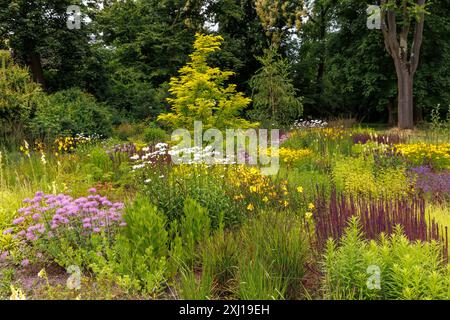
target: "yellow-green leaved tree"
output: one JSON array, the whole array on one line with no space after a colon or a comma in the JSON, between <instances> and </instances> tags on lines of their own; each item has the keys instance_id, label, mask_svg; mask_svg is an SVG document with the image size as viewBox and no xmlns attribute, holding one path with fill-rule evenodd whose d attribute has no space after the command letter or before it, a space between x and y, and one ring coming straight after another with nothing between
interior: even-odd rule
<instances>
[{"instance_id":1,"label":"yellow-green leaved tree","mask_svg":"<svg viewBox=\"0 0 450 320\"><path fill-rule=\"evenodd\" d=\"M223 38L219 36L196 34L196 39L194 45L194 51L190 56L190 62L179 70L179 77L172 77L169 92L173 95L168 100L172 107L172 112L160 115L157 119L173 128L184 128L190 130L194 128L194 121L202 121L204 129L215 128L222 130L229 128L250 128L258 125L250 122L240 117L241 111L249 105L251 100L236 90L236 84L227 84L227 80L235 73L228 71L223 71L218 68L208 66L207 59L210 54L220 49Z\"/></svg>"}]
</instances>

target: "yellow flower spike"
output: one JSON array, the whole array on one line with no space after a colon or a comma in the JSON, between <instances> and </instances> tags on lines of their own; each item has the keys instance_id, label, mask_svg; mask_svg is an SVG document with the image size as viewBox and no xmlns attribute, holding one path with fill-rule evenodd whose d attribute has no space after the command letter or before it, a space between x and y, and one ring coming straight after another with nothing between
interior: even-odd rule
<instances>
[{"instance_id":1,"label":"yellow flower spike","mask_svg":"<svg viewBox=\"0 0 450 320\"><path fill-rule=\"evenodd\" d=\"M253 204L250 203L247 207L247 210L252 211L254 210L254 208Z\"/></svg>"},{"instance_id":2,"label":"yellow flower spike","mask_svg":"<svg viewBox=\"0 0 450 320\"><path fill-rule=\"evenodd\" d=\"M298 186L300 187L297 187L297 192L299 193L303 193L304 190L302 186Z\"/></svg>"},{"instance_id":3,"label":"yellow flower spike","mask_svg":"<svg viewBox=\"0 0 450 320\"><path fill-rule=\"evenodd\" d=\"M307 212L305 213L305 217L307 220L311 220L313 216L313 213L311 212Z\"/></svg>"},{"instance_id":4,"label":"yellow flower spike","mask_svg":"<svg viewBox=\"0 0 450 320\"><path fill-rule=\"evenodd\" d=\"M314 204L312 203L311 202L308 206L309 209L312 210L315 208Z\"/></svg>"},{"instance_id":5,"label":"yellow flower spike","mask_svg":"<svg viewBox=\"0 0 450 320\"><path fill-rule=\"evenodd\" d=\"M267 196L266 196L261 200L265 203L267 203L269 200Z\"/></svg>"}]
</instances>

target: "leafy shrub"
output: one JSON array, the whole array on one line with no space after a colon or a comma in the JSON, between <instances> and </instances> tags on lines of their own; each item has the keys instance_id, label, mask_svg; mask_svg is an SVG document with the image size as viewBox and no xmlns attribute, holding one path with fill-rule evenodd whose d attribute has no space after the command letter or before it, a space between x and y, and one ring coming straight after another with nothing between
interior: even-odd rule
<instances>
[{"instance_id":1,"label":"leafy shrub","mask_svg":"<svg viewBox=\"0 0 450 320\"><path fill-rule=\"evenodd\" d=\"M392 235L382 235L379 241L366 241L361 231L358 219L352 218L343 238L338 243L330 239L327 244L323 264L324 271L323 286L325 293L325 298L332 299L405 299L410 300L427 299L447 299L450 287L450 268L443 263L441 246L435 242L427 243L419 242L411 243L403 234L401 228L397 227ZM373 270L379 271L379 282L374 276Z\"/></svg>"},{"instance_id":2,"label":"leafy shrub","mask_svg":"<svg viewBox=\"0 0 450 320\"><path fill-rule=\"evenodd\" d=\"M201 259L202 255L197 253L201 244L209 242L211 234L211 222L207 210L201 206L193 199L187 198L184 203L184 215L179 224L175 222L174 225L178 238L183 244L182 254L179 263L180 278L178 284L178 291L182 299L193 299L200 300L212 298L213 284L213 277L211 272L205 268L201 273L196 270L196 263Z\"/></svg>"},{"instance_id":3,"label":"leafy shrub","mask_svg":"<svg viewBox=\"0 0 450 320\"><path fill-rule=\"evenodd\" d=\"M60 91L52 95L48 96L45 103L40 104L36 111L36 115L31 124L32 129L36 136L43 137L52 137L69 135L74 136L81 133L90 135L97 134L104 136L109 136L112 130L111 121L111 113L106 107L96 102L94 97L77 89L68 89L70 90Z\"/></svg>"},{"instance_id":4,"label":"leafy shrub","mask_svg":"<svg viewBox=\"0 0 450 320\"><path fill-rule=\"evenodd\" d=\"M120 140L125 141L129 140L129 138L136 134L136 127L129 123L123 123L114 128L114 133Z\"/></svg>"},{"instance_id":5,"label":"leafy shrub","mask_svg":"<svg viewBox=\"0 0 450 320\"><path fill-rule=\"evenodd\" d=\"M195 50L190 56L190 62L185 66L179 70L180 76L171 79L169 92L174 96L166 100L171 104L173 112L159 115L158 120L168 125L173 128L181 128L192 129L194 125L194 121L202 121L206 129L211 128L223 129L230 128L247 128L255 126L255 125L239 117L239 113L248 106L251 100L245 97L242 93L236 92L236 85L225 85L226 81L235 73L224 71L208 66L207 59L209 55L219 50L223 38L219 36L196 34L196 39L194 45Z\"/></svg>"},{"instance_id":6,"label":"leafy shrub","mask_svg":"<svg viewBox=\"0 0 450 320\"><path fill-rule=\"evenodd\" d=\"M109 106L116 111L113 115L113 123L119 123L125 121L138 121L150 117L155 117L160 114L164 107L163 100L167 91L165 88L155 88L149 80L150 76L132 67L124 67L120 66L112 72L109 84L109 89L106 93L106 99Z\"/></svg>"},{"instance_id":7,"label":"leafy shrub","mask_svg":"<svg viewBox=\"0 0 450 320\"><path fill-rule=\"evenodd\" d=\"M94 182L101 181L110 181L114 176L113 163L110 157L102 147L93 147L88 150L88 160L83 164L81 169L85 176L90 180Z\"/></svg>"},{"instance_id":8,"label":"leafy shrub","mask_svg":"<svg viewBox=\"0 0 450 320\"><path fill-rule=\"evenodd\" d=\"M0 138L10 143L17 143L17 141L23 139L24 129L29 123L32 111L35 108L40 104L44 95L39 85L33 81L31 75L27 69L15 64L12 59L9 51L0 50L0 134Z\"/></svg>"},{"instance_id":9,"label":"leafy shrub","mask_svg":"<svg viewBox=\"0 0 450 320\"><path fill-rule=\"evenodd\" d=\"M206 241L210 237L211 229L211 221L209 217L207 209L203 208L199 203L192 199L188 198L184 201L183 213L184 214L179 225L179 234L184 246L184 261L190 261L195 258L196 248L198 244Z\"/></svg>"},{"instance_id":10,"label":"leafy shrub","mask_svg":"<svg viewBox=\"0 0 450 320\"><path fill-rule=\"evenodd\" d=\"M370 156L365 157L360 156L356 158L346 157L336 160L332 169L332 178L337 190L342 191L350 195L363 194L368 195L388 197L394 197L404 195L409 191L409 184L403 167L395 168L390 168L374 170L374 159Z\"/></svg>"},{"instance_id":11,"label":"leafy shrub","mask_svg":"<svg viewBox=\"0 0 450 320\"><path fill-rule=\"evenodd\" d=\"M336 160L333 167L332 176L336 188L350 194L356 194L360 193L367 194L375 194L377 191L376 181L372 171L372 164L363 157L356 158L345 158Z\"/></svg>"},{"instance_id":12,"label":"leafy shrub","mask_svg":"<svg viewBox=\"0 0 450 320\"><path fill-rule=\"evenodd\" d=\"M164 142L167 140L168 136L166 132L162 129L158 128L149 127L144 130L143 135L144 140L146 143L155 144L160 142Z\"/></svg>"},{"instance_id":13,"label":"leafy shrub","mask_svg":"<svg viewBox=\"0 0 450 320\"><path fill-rule=\"evenodd\" d=\"M184 165L171 168L165 165L162 167L152 167L147 170L144 178L138 176L140 185L148 196L166 215L169 221L181 220L184 206L186 199L190 198L196 201L208 211L211 222L214 228L218 227L219 219L223 212L226 225L232 225L242 220L242 214L238 209L232 199L228 196L224 187L224 179L210 169L202 165Z\"/></svg>"},{"instance_id":14,"label":"leafy shrub","mask_svg":"<svg viewBox=\"0 0 450 320\"><path fill-rule=\"evenodd\" d=\"M253 92L253 100L254 110L249 114L257 121L269 121L280 125L286 125L291 123L302 115L303 111L302 99L298 97L290 73L290 67L288 61L284 59L277 53L274 47L264 51L264 56L257 58L262 66L251 79L249 84Z\"/></svg>"}]
</instances>

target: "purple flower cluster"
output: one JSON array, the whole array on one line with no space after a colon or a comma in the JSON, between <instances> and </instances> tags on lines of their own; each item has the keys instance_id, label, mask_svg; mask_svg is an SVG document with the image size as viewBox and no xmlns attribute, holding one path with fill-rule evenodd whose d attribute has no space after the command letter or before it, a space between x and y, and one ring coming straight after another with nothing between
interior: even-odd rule
<instances>
[{"instance_id":1,"label":"purple flower cluster","mask_svg":"<svg viewBox=\"0 0 450 320\"><path fill-rule=\"evenodd\" d=\"M352 135L353 143L356 144L365 144L369 142L369 141L384 144L391 145L403 143L405 142L405 138L400 135L397 133L378 134L368 133L357 133Z\"/></svg>"},{"instance_id":2,"label":"purple flower cluster","mask_svg":"<svg viewBox=\"0 0 450 320\"><path fill-rule=\"evenodd\" d=\"M96 188L89 189L90 195L74 199L70 196L62 194L57 195L45 194L42 192L37 192L32 200L28 198L23 201L26 205L22 208L18 210L20 216L13 221L16 230L15 234L12 228L3 232L6 233L13 233L15 238L20 238L35 241L42 237L51 238L63 234L68 231L78 231L80 237L88 237L94 233L109 232L118 227L122 227L126 225L123 219L123 212L124 204L120 202L113 203L106 198L98 194Z\"/></svg>"},{"instance_id":3,"label":"purple flower cluster","mask_svg":"<svg viewBox=\"0 0 450 320\"><path fill-rule=\"evenodd\" d=\"M433 218L426 216L425 206L426 202L424 198L420 195L416 195L412 197L402 197L394 199L374 198L362 195L348 197L332 188L330 195L325 188L320 189L318 188L315 201L315 209L313 214L316 244L319 250L324 249L326 242L330 237L338 241L345 232L350 218L355 215L359 216L361 230L367 239L377 239L381 233L389 234L393 233L397 225L401 225L404 233L407 238L412 241L420 240L424 242L433 240L440 241L444 246L444 258L448 257L448 235L447 228L440 224Z\"/></svg>"},{"instance_id":4,"label":"purple flower cluster","mask_svg":"<svg viewBox=\"0 0 450 320\"><path fill-rule=\"evenodd\" d=\"M119 144L115 145L110 149L106 151L110 158L114 163L120 163L129 161L129 158L137 153L137 149L135 144L131 143L128 143L124 144Z\"/></svg>"},{"instance_id":5,"label":"purple flower cluster","mask_svg":"<svg viewBox=\"0 0 450 320\"><path fill-rule=\"evenodd\" d=\"M420 192L431 195L435 200L450 200L450 172L437 172L433 171L431 167L425 166L420 166L422 167L417 167L410 170L408 175L415 189Z\"/></svg>"}]
</instances>

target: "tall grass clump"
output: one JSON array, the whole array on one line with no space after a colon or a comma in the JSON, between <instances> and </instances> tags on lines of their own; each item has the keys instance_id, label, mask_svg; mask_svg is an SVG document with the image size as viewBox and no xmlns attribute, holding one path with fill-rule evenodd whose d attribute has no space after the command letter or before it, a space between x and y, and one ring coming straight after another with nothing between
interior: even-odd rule
<instances>
[{"instance_id":1,"label":"tall grass clump","mask_svg":"<svg viewBox=\"0 0 450 320\"><path fill-rule=\"evenodd\" d=\"M181 265L179 272L179 279L177 287L177 292L180 298L184 300L212 300L213 298L214 285L213 280L211 273L204 271L197 270L187 265Z\"/></svg>"},{"instance_id":2,"label":"tall grass clump","mask_svg":"<svg viewBox=\"0 0 450 320\"><path fill-rule=\"evenodd\" d=\"M240 235L243 248L239 256L237 276L238 285L237 294L240 299L273 299L292 298L297 297L302 279L305 273L305 263L307 259L308 245L306 238L302 232L301 224L297 217L284 213L262 213L261 215L253 219L244 225Z\"/></svg>"},{"instance_id":3,"label":"tall grass clump","mask_svg":"<svg viewBox=\"0 0 450 320\"><path fill-rule=\"evenodd\" d=\"M213 276L216 287L216 295L220 297L227 297L232 295L233 289L236 285L235 276L238 266L239 257L241 253L240 243L236 234L230 231L223 231L223 229L219 229L202 247L202 264L203 271Z\"/></svg>"}]
</instances>

